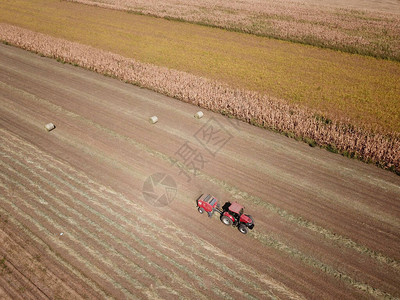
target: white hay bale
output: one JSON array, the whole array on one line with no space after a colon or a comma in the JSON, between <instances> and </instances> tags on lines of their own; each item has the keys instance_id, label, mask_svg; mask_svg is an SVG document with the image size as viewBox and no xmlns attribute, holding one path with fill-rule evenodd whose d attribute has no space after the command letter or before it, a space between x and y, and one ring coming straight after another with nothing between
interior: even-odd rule
<instances>
[{"instance_id":1,"label":"white hay bale","mask_svg":"<svg viewBox=\"0 0 400 300\"><path fill-rule=\"evenodd\" d=\"M55 125L53 123L49 123L45 125L45 129L48 131L50 131L54 129L55 129Z\"/></svg>"},{"instance_id":2,"label":"white hay bale","mask_svg":"<svg viewBox=\"0 0 400 300\"><path fill-rule=\"evenodd\" d=\"M156 116L152 116L152 118L151 116L149 120L151 124L154 124L158 122L158 117Z\"/></svg>"},{"instance_id":3,"label":"white hay bale","mask_svg":"<svg viewBox=\"0 0 400 300\"><path fill-rule=\"evenodd\" d=\"M199 111L193 116L198 119L202 118L204 114L203 113L202 111Z\"/></svg>"}]
</instances>

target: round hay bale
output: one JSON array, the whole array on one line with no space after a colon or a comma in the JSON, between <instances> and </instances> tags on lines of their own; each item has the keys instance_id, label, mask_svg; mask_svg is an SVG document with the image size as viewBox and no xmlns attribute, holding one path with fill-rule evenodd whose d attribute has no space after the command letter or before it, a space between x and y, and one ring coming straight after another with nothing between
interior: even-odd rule
<instances>
[{"instance_id":1,"label":"round hay bale","mask_svg":"<svg viewBox=\"0 0 400 300\"><path fill-rule=\"evenodd\" d=\"M151 124L154 124L158 122L158 117L156 116L152 116L152 118L151 116L149 120Z\"/></svg>"},{"instance_id":2,"label":"round hay bale","mask_svg":"<svg viewBox=\"0 0 400 300\"><path fill-rule=\"evenodd\" d=\"M203 113L202 111L199 111L193 116L198 119L202 118L204 114Z\"/></svg>"},{"instance_id":3,"label":"round hay bale","mask_svg":"<svg viewBox=\"0 0 400 300\"><path fill-rule=\"evenodd\" d=\"M48 131L50 131L54 129L55 129L55 125L53 123L49 123L45 125L45 129Z\"/></svg>"}]
</instances>

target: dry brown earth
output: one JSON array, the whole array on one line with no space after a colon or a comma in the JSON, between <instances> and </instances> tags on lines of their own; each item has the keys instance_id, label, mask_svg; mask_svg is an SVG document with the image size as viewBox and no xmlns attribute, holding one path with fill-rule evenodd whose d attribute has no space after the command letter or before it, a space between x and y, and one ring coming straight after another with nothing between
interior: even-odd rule
<instances>
[{"instance_id":1,"label":"dry brown earth","mask_svg":"<svg viewBox=\"0 0 400 300\"><path fill-rule=\"evenodd\" d=\"M75 298L149 298L300 299L387 298L400 297L400 178L394 174L360 162L342 157L249 125L235 122L209 112L200 120L194 118L196 107L75 67L59 63L9 46L0 45L0 238L0 297L16 299ZM211 192L222 200L239 200L256 220L255 230L246 236L221 224L216 216L210 219L197 213L194 200L201 192ZM177 184L177 193L173 202L164 207L154 207L144 200L142 192L144 180L156 172L170 174ZM185 158L179 154L186 142L205 159L204 166L198 156L195 162L199 169L196 175L189 173L187 177L172 161L176 158L181 164ZM210 142L204 127L211 124L215 127ZM57 126L55 130L47 133L43 126L51 121ZM156 114L160 121L152 126L147 119ZM212 155L205 149L220 150Z\"/></svg>"}]
</instances>

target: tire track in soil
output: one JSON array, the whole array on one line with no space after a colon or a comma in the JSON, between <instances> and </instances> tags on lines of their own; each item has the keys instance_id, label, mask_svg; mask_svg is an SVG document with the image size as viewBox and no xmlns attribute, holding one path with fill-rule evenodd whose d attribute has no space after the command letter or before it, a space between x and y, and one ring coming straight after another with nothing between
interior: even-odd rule
<instances>
[{"instance_id":1,"label":"tire track in soil","mask_svg":"<svg viewBox=\"0 0 400 300\"><path fill-rule=\"evenodd\" d=\"M0 273L0 283L3 282L2 286L6 286L7 294L10 295L14 299L50 299L44 294L21 273L19 271L11 262L4 258L4 262L2 264L2 269L3 269Z\"/></svg>"},{"instance_id":2,"label":"tire track in soil","mask_svg":"<svg viewBox=\"0 0 400 300\"><path fill-rule=\"evenodd\" d=\"M7 297L4 299L11 299L13 300L18 299L23 300L25 299L21 296L21 292L20 289L23 288L20 284L21 283L14 278L10 278L10 276L6 275L1 275L0 278L0 285L6 288L3 290ZM26 298L34 300L33 299L35 298L30 295L26 295L26 296L31 296Z\"/></svg>"},{"instance_id":3,"label":"tire track in soil","mask_svg":"<svg viewBox=\"0 0 400 300\"><path fill-rule=\"evenodd\" d=\"M4 240L2 245L4 253L7 253L7 256L3 254L3 256L5 259L3 265L7 270L2 274L0 276L4 276L4 278L12 289L14 293L13 297L17 298L26 299L51 299L42 289L34 283L25 275L28 272L22 272L19 267L17 268L15 264L5 257L14 256L15 252L13 251L4 251L5 248L6 250L7 244ZM20 262L17 263L20 264Z\"/></svg>"}]
</instances>

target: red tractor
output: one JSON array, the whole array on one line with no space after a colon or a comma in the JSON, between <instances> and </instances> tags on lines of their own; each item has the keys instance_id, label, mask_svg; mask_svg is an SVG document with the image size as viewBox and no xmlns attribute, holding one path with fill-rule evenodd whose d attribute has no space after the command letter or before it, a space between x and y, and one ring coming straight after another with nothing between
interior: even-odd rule
<instances>
[{"instance_id":1,"label":"red tractor","mask_svg":"<svg viewBox=\"0 0 400 300\"><path fill-rule=\"evenodd\" d=\"M227 201L223 206L221 210L217 199L209 194L205 196L203 193L197 200L197 205L199 213L204 214L202 213L206 212L210 218L216 210L220 215L220 219L224 224L228 226L230 225L238 228L241 233L246 234L248 233L248 229L254 229L254 221L252 217L243 213L244 207L239 204L235 202L231 203Z\"/></svg>"}]
</instances>

